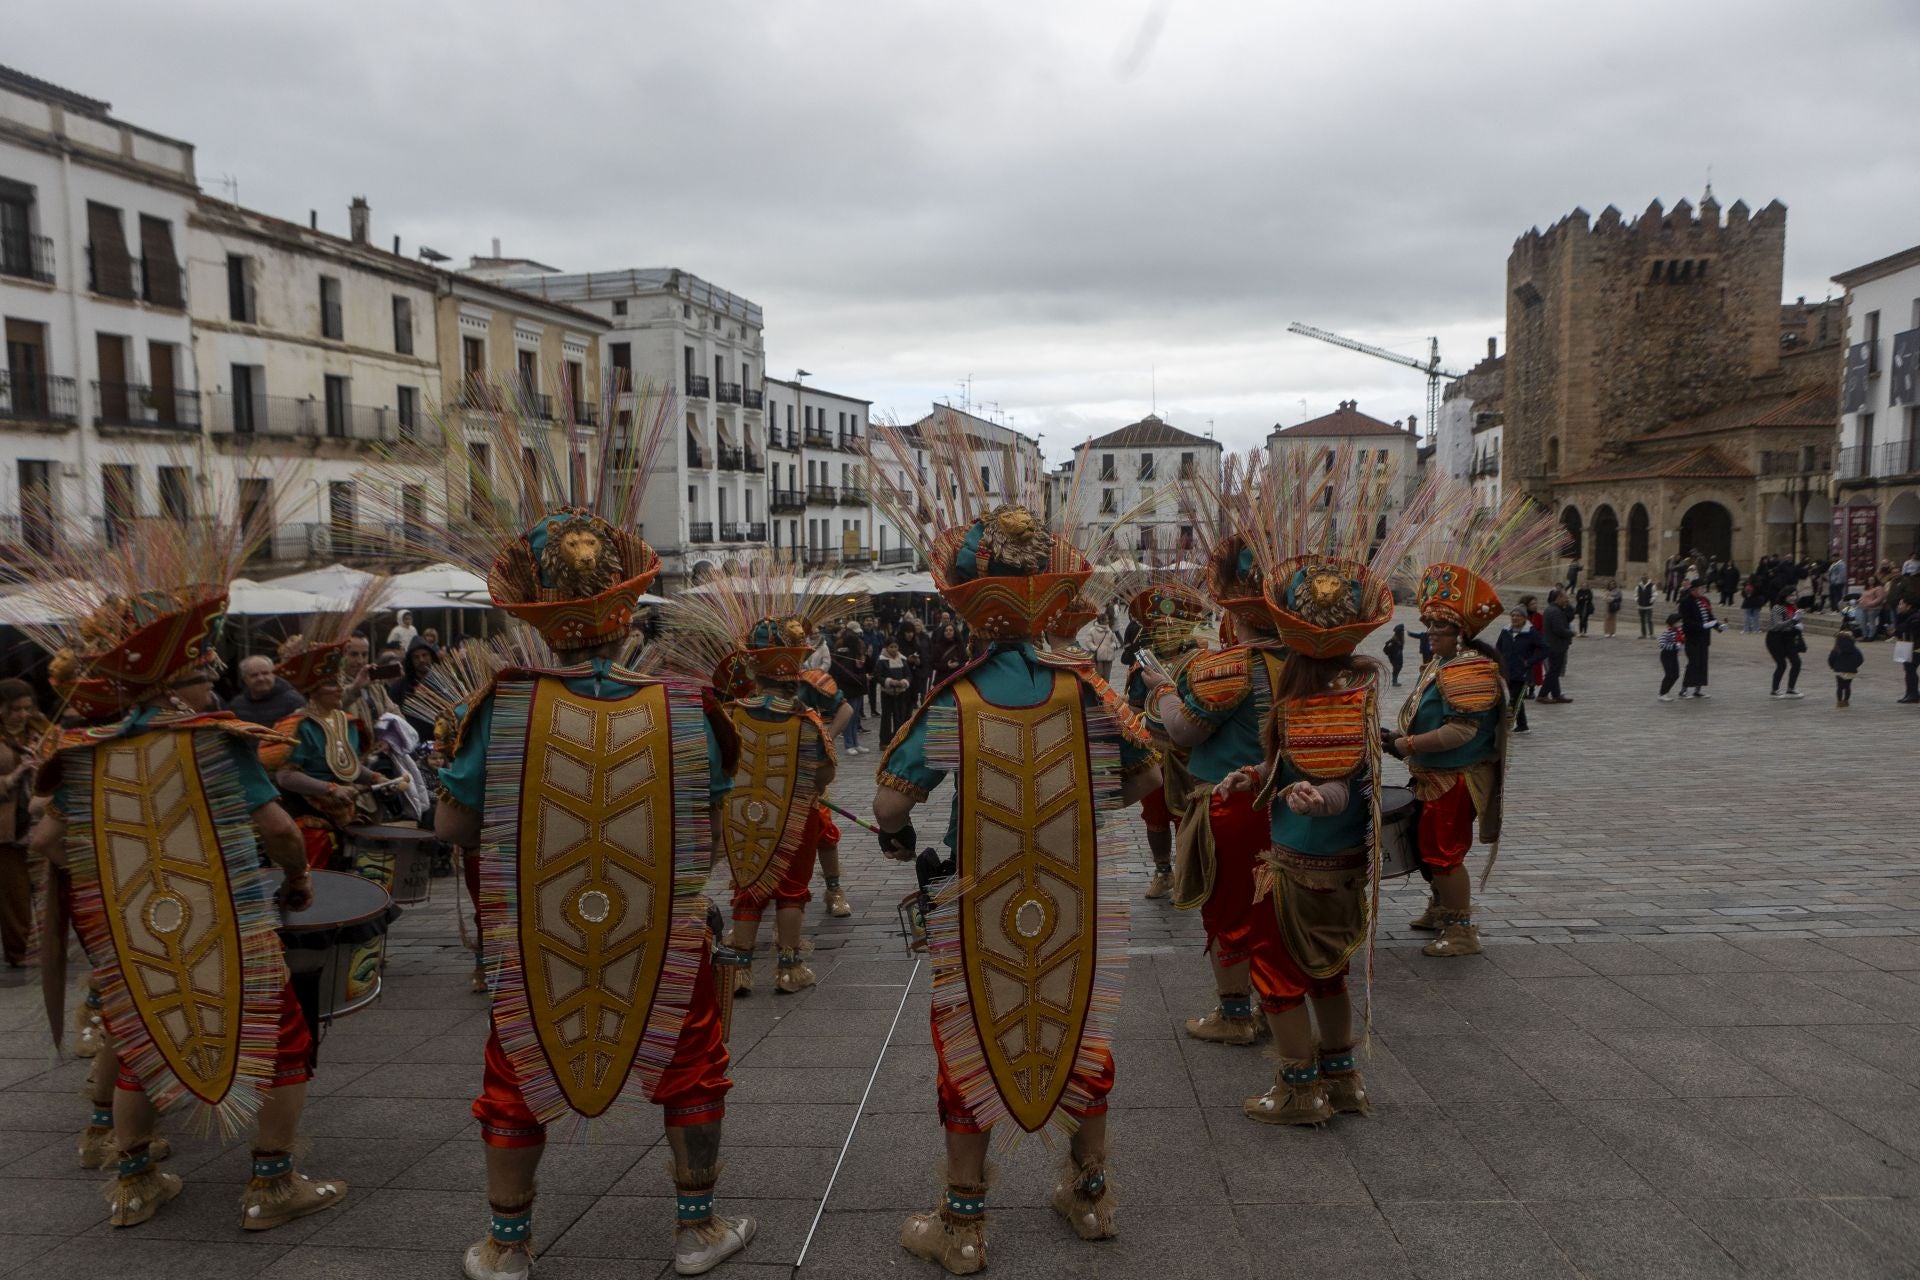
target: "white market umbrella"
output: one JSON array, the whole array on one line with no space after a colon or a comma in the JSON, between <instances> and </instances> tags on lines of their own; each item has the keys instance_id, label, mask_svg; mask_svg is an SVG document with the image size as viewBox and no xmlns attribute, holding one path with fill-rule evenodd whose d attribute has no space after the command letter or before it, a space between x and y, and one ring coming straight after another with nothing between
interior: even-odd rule
<instances>
[{"instance_id":1,"label":"white market umbrella","mask_svg":"<svg viewBox=\"0 0 1920 1280\"><path fill-rule=\"evenodd\" d=\"M444 597L487 597L487 582L481 576L447 563L442 563L406 573L395 575L389 581L395 590L425 592Z\"/></svg>"},{"instance_id":2,"label":"white market umbrella","mask_svg":"<svg viewBox=\"0 0 1920 1280\"><path fill-rule=\"evenodd\" d=\"M341 611L344 602L334 597L284 587L277 584L256 582L248 579L235 579L229 586L227 613L232 616L254 616L304 614Z\"/></svg>"},{"instance_id":3,"label":"white market umbrella","mask_svg":"<svg viewBox=\"0 0 1920 1280\"><path fill-rule=\"evenodd\" d=\"M18 626L57 623L71 616L71 610L62 602L72 600L76 590L85 590L89 596L97 596L98 592L70 579L58 583L40 584L0 598L0 624Z\"/></svg>"},{"instance_id":4,"label":"white market umbrella","mask_svg":"<svg viewBox=\"0 0 1920 1280\"><path fill-rule=\"evenodd\" d=\"M267 580L264 585L301 591L342 600L351 599L374 574L347 565L337 563L323 568L296 573Z\"/></svg>"}]
</instances>

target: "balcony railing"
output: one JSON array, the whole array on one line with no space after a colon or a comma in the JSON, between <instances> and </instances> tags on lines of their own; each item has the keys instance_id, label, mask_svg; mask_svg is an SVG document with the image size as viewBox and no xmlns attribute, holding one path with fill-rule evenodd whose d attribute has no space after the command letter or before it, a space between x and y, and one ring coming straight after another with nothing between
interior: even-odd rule
<instances>
[{"instance_id":1,"label":"balcony railing","mask_svg":"<svg viewBox=\"0 0 1920 1280\"><path fill-rule=\"evenodd\" d=\"M715 400L721 403L740 404L742 396L742 389L740 384L736 382L718 382L715 386Z\"/></svg>"},{"instance_id":2,"label":"balcony railing","mask_svg":"<svg viewBox=\"0 0 1920 1280\"><path fill-rule=\"evenodd\" d=\"M809 446L832 447L833 439L832 434L823 427L809 427L804 430L804 443Z\"/></svg>"},{"instance_id":3,"label":"balcony railing","mask_svg":"<svg viewBox=\"0 0 1920 1280\"><path fill-rule=\"evenodd\" d=\"M878 556L879 563L883 565L906 564L914 563L916 557L913 548L906 546L896 546L881 549Z\"/></svg>"},{"instance_id":4,"label":"balcony railing","mask_svg":"<svg viewBox=\"0 0 1920 1280\"><path fill-rule=\"evenodd\" d=\"M768 535L768 526L766 522L748 522L746 526L746 536L749 541L760 542L766 542Z\"/></svg>"},{"instance_id":5,"label":"balcony railing","mask_svg":"<svg viewBox=\"0 0 1920 1280\"><path fill-rule=\"evenodd\" d=\"M1884 477L1909 475L1920 472L1920 436L1881 444L1875 474Z\"/></svg>"},{"instance_id":6,"label":"balcony railing","mask_svg":"<svg viewBox=\"0 0 1920 1280\"><path fill-rule=\"evenodd\" d=\"M1763 476L1789 476L1823 474L1832 469L1829 453L1823 449L1814 449L1811 454L1797 449L1787 450L1770 450L1761 452L1759 473Z\"/></svg>"},{"instance_id":7,"label":"balcony railing","mask_svg":"<svg viewBox=\"0 0 1920 1280\"><path fill-rule=\"evenodd\" d=\"M843 548L838 553L838 563L846 567L861 567L872 563L873 554L870 548L859 548L848 550Z\"/></svg>"},{"instance_id":8,"label":"balcony railing","mask_svg":"<svg viewBox=\"0 0 1920 1280\"><path fill-rule=\"evenodd\" d=\"M1842 480L1863 478L1869 474L1871 446L1850 446L1839 450L1836 457L1835 473L1837 478Z\"/></svg>"},{"instance_id":9,"label":"balcony railing","mask_svg":"<svg viewBox=\"0 0 1920 1280\"><path fill-rule=\"evenodd\" d=\"M805 496L800 490L775 489L770 492L769 499L770 510L777 514L801 512L805 506Z\"/></svg>"},{"instance_id":10,"label":"balcony railing","mask_svg":"<svg viewBox=\"0 0 1920 1280\"><path fill-rule=\"evenodd\" d=\"M284 438L327 439L393 442L401 437L398 413L390 408L346 404L332 411L322 399L267 396L237 397L226 393L207 394L207 428L211 434ZM422 427L416 424L413 434L417 437Z\"/></svg>"},{"instance_id":11,"label":"balcony railing","mask_svg":"<svg viewBox=\"0 0 1920 1280\"><path fill-rule=\"evenodd\" d=\"M104 262L98 259L90 245L87 251L89 290L97 295L128 300L138 300L170 309L184 308L185 270L177 261L132 257ZM124 267L124 277L115 268Z\"/></svg>"},{"instance_id":12,"label":"balcony railing","mask_svg":"<svg viewBox=\"0 0 1920 1280\"><path fill-rule=\"evenodd\" d=\"M50 237L31 235L21 231L0 232L0 275L50 284L55 283L53 243Z\"/></svg>"},{"instance_id":13,"label":"balcony railing","mask_svg":"<svg viewBox=\"0 0 1920 1280\"><path fill-rule=\"evenodd\" d=\"M710 522L691 522L689 526L689 542L696 544L708 544L714 542L714 524Z\"/></svg>"},{"instance_id":14,"label":"balcony railing","mask_svg":"<svg viewBox=\"0 0 1920 1280\"><path fill-rule=\"evenodd\" d=\"M515 392L515 398L524 416L542 421L553 421L553 396L518 387Z\"/></svg>"},{"instance_id":15,"label":"balcony railing","mask_svg":"<svg viewBox=\"0 0 1920 1280\"><path fill-rule=\"evenodd\" d=\"M687 441L687 464L690 469L708 469L712 464L712 459L701 447L697 442L691 440Z\"/></svg>"},{"instance_id":16,"label":"balcony railing","mask_svg":"<svg viewBox=\"0 0 1920 1280\"><path fill-rule=\"evenodd\" d=\"M797 440L795 434L791 431L783 431L776 427L770 427L767 434L767 441L769 449L780 449L791 450L797 448Z\"/></svg>"},{"instance_id":17,"label":"balcony railing","mask_svg":"<svg viewBox=\"0 0 1920 1280\"><path fill-rule=\"evenodd\" d=\"M722 445L717 449L718 461L718 468L723 471L740 471L744 465L744 454L742 449L737 446Z\"/></svg>"},{"instance_id":18,"label":"balcony railing","mask_svg":"<svg viewBox=\"0 0 1920 1280\"><path fill-rule=\"evenodd\" d=\"M751 473L760 473L764 471L766 466L766 460L764 455L747 446L744 454L745 470Z\"/></svg>"},{"instance_id":19,"label":"balcony railing","mask_svg":"<svg viewBox=\"0 0 1920 1280\"><path fill-rule=\"evenodd\" d=\"M856 452L860 450L861 435L853 430L839 434L838 446L842 451Z\"/></svg>"},{"instance_id":20,"label":"balcony railing","mask_svg":"<svg viewBox=\"0 0 1920 1280\"><path fill-rule=\"evenodd\" d=\"M747 527L744 522L723 522L720 527L720 537L722 542L737 543L747 541Z\"/></svg>"},{"instance_id":21,"label":"balcony railing","mask_svg":"<svg viewBox=\"0 0 1920 1280\"><path fill-rule=\"evenodd\" d=\"M746 388L742 391L741 401L745 409L756 410L764 409L764 391L760 389Z\"/></svg>"},{"instance_id":22,"label":"balcony railing","mask_svg":"<svg viewBox=\"0 0 1920 1280\"><path fill-rule=\"evenodd\" d=\"M821 567L829 564L837 553L832 549L821 547L807 547L804 554L804 563L810 567Z\"/></svg>"},{"instance_id":23,"label":"balcony railing","mask_svg":"<svg viewBox=\"0 0 1920 1280\"><path fill-rule=\"evenodd\" d=\"M597 427L599 418L599 410L597 405L574 398L571 407L571 423L583 427Z\"/></svg>"},{"instance_id":24,"label":"balcony railing","mask_svg":"<svg viewBox=\"0 0 1920 1280\"><path fill-rule=\"evenodd\" d=\"M17 378L6 370L0 369L0 419L19 421L76 424L79 416L79 397L77 384L74 378L44 375L37 377Z\"/></svg>"},{"instance_id":25,"label":"balcony railing","mask_svg":"<svg viewBox=\"0 0 1920 1280\"><path fill-rule=\"evenodd\" d=\"M95 381L93 385L96 405L96 421L100 426L182 431L197 434L200 429L200 407L198 393L188 390L168 390L137 384Z\"/></svg>"},{"instance_id":26,"label":"balcony railing","mask_svg":"<svg viewBox=\"0 0 1920 1280\"><path fill-rule=\"evenodd\" d=\"M685 375L685 395L690 398L708 398L710 394L710 381L705 375Z\"/></svg>"},{"instance_id":27,"label":"balcony railing","mask_svg":"<svg viewBox=\"0 0 1920 1280\"><path fill-rule=\"evenodd\" d=\"M842 485L840 489L839 501L846 505L865 505L869 499L868 492L864 487L856 485Z\"/></svg>"}]
</instances>

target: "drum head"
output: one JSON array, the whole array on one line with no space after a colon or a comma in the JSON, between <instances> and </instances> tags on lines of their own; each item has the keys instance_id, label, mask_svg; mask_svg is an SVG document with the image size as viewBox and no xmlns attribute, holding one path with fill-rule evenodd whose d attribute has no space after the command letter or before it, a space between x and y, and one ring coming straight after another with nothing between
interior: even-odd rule
<instances>
[{"instance_id":1,"label":"drum head","mask_svg":"<svg viewBox=\"0 0 1920 1280\"><path fill-rule=\"evenodd\" d=\"M1403 786L1388 785L1380 787L1380 808L1383 815L1396 815L1411 809L1414 804L1414 796L1411 789Z\"/></svg>"},{"instance_id":2,"label":"drum head","mask_svg":"<svg viewBox=\"0 0 1920 1280\"><path fill-rule=\"evenodd\" d=\"M326 870L311 871L314 888L313 903L304 911L284 913L281 931L294 933L340 928L364 923L386 916L392 905L389 893L378 884L357 875ZM285 877L279 868L270 868L266 873L270 892L277 896Z\"/></svg>"},{"instance_id":3,"label":"drum head","mask_svg":"<svg viewBox=\"0 0 1920 1280\"><path fill-rule=\"evenodd\" d=\"M432 831L414 826L395 824L357 824L344 829L344 834L350 842L371 845L428 843L437 839Z\"/></svg>"}]
</instances>

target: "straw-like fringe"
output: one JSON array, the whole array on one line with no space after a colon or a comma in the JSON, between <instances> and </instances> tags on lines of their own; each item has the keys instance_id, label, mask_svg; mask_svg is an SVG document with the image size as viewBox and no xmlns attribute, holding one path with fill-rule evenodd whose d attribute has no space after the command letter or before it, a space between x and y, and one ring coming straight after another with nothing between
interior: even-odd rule
<instances>
[{"instance_id":1,"label":"straw-like fringe","mask_svg":"<svg viewBox=\"0 0 1920 1280\"><path fill-rule=\"evenodd\" d=\"M260 849L224 732L202 730L194 734L193 751L201 792L212 820L239 933L242 971L242 1016L235 1077L224 1097L209 1100L193 1093L171 1069L138 1013L114 944L97 860L93 792L99 746L78 747L61 752L67 819L66 852L74 890L74 915L102 994L102 1013L121 1063L138 1079L158 1112L188 1108L191 1129L216 1129L228 1139L248 1129L274 1083L280 1006L285 979L276 908L260 868Z\"/></svg>"},{"instance_id":2,"label":"straw-like fringe","mask_svg":"<svg viewBox=\"0 0 1920 1280\"><path fill-rule=\"evenodd\" d=\"M492 726L487 751L485 812L481 848L481 901L494 1021L504 1051L513 1063L529 1110L544 1124L561 1123L561 1139L581 1133L587 1120L572 1109L542 1049L533 1021L519 939L521 905L518 885L519 811L532 699L538 677L575 678L591 673L589 664L567 668L502 673L492 691ZM696 978L707 947L705 886L712 838L706 720L699 688L687 682L648 679L616 666L611 678L635 686L664 685L667 691L674 814L674 898L667 952L656 984L646 1026L616 1106L640 1105L650 1098L671 1061L690 1006Z\"/></svg>"}]
</instances>

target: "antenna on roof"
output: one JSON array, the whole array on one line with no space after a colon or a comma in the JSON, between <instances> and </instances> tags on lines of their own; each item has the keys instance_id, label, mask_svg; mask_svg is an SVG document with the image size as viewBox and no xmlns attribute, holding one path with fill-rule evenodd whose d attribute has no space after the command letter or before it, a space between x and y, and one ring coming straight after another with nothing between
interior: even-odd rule
<instances>
[{"instance_id":1,"label":"antenna on roof","mask_svg":"<svg viewBox=\"0 0 1920 1280\"><path fill-rule=\"evenodd\" d=\"M422 244L418 251L418 256L421 260L431 263L449 261L449 256Z\"/></svg>"},{"instance_id":2,"label":"antenna on roof","mask_svg":"<svg viewBox=\"0 0 1920 1280\"><path fill-rule=\"evenodd\" d=\"M229 202L237 205L239 201L238 196L238 181L237 176L230 174L222 174L215 180L217 186L227 191Z\"/></svg>"},{"instance_id":3,"label":"antenna on roof","mask_svg":"<svg viewBox=\"0 0 1920 1280\"><path fill-rule=\"evenodd\" d=\"M1150 365L1150 413L1157 415L1157 366Z\"/></svg>"}]
</instances>

